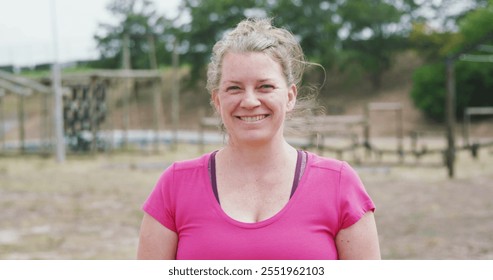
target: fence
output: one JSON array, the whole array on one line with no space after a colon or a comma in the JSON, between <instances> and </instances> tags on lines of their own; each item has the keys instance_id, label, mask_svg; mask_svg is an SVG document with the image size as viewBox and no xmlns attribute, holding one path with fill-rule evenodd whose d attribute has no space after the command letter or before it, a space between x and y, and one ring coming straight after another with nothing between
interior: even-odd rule
<instances>
[{"instance_id":1,"label":"fence","mask_svg":"<svg viewBox=\"0 0 493 280\"><path fill-rule=\"evenodd\" d=\"M173 117L169 106L172 102L170 95L172 79L157 71L115 70L117 71L94 71L90 73L63 75L64 99L64 118L66 142L70 152L84 152L111 151L117 149L127 149L132 146L157 152L162 145L174 144L183 139L199 144L199 148L202 153L206 143L220 143L225 141L225 134L218 129L220 122L216 117L206 117L196 112L198 119L196 132L178 132L176 126L168 126ZM409 139L404 136L404 113L401 103L375 102L366 104L363 115L314 115L287 119L285 132L290 142L299 147L309 149L317 149L319 153L334 153L336 157L344 159L350 153L353 161L403 164L411 157L416 164L424 158L433 155L446 156L445 130L428 131L418 130L409 132ZM51 112L51 90L48 79L38 82L0 72L0 153L15 150L25 153L36 150L45 154L51 152L53 147ZM489 107L467 108L464 116L463 145L457 145L456 150L468 150L475 157L480 148L493 146L493 141L479 141L471 135L470 125L472 117L493 115L493 108ZM382 143L374 131L379 126L378 122L373 122L372 118L383 113L392 114L393 125L391 140ZM392 162L383 160L390 155L396 161ZM38 115L37 122L33 124L33 115ZM16 127L17 137L12 131L11 127ZM429 139L437 140L432 145ZM32 138L38 138L37 144Z\"/></svg>"}]
</instances>

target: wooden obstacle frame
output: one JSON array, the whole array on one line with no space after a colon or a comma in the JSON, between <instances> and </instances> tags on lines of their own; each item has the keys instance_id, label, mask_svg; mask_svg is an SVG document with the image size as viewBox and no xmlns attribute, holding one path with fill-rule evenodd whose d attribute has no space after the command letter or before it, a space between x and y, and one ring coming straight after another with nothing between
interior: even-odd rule
<instances>
[{"instance_id":1,"label":"wooden obstacle frame","mask_svg":"<svg viewBox=\"0 0 493 280\"><path fill-rule=\"evenodd\" d=\"M26 120L25 103L25 99L36 94L42 94L42 122L40 131L42 135L43 141L41 152L44 153L49 153L51 146L51 133L50 104L52 93L52 89L41 83L24 77L14 75L8 72L0 71L0 150L2 153L6 153L6 139L4 107L4 99L7 95L12 94L16 96L18 100L17 115L17 120L19 127L18 131L19 153L26 153L28 149L26 141L26 129L25 124Z\"/></svg>"},{"instance_id":2,"label":"wooden obstacle frame","mask_svg":"<svg viewBox=\"0 0 493 280\"><path fill-rule=\"evenodd\" d=\"M477 139L471 139L471 120L473 116L493 116L493 107L467 107L464 112L463 121L463 148L471 150L471 155L475 158L477 158L478 154L480 148L493 146L493 140L489 140L488 142L481 142Z\"/></svg>"},{"instance_id":3,"label":"wooden obstacle frame","mask_svg":"<svg viewBox=\"0 0 493 280\"><path fill-rule=\"evenodd\" d=\"M158 152L161 141L159 136L160 132L163 127L162 122L163 117L162 102L162 93L163 85L162 76L160 72L156 70L99 70L81 74L63 75L63 82L66 87L69 87L74 95L68 102L77 107L77 103L84 105L86 112L80 112L84 115L91 115L90 119L85 118L82 122L82 126L84 126L86 135L90 135L90 143L85 143L88 141L82 141L83 146L81 147L83 151L111 151L119 147L123 149L128 149L131 141L129 134L131 118L130 107L130 100L136 83L143 82L149 83L152 91L152 102L153 106L152 113L152 146L153 152ZM121 134L121 142L115 141L115 125L111 117L107 117L112 113L110 102L114 101L115 95L119 96L123 108ZM107 128L106 134L101 132L103 127ZM147 143L141 143L142 140L137 144L142 145ZM84 95L88 99L84 102Z\"/></svg>"},{"instance_id":4,"label":"wooden obstacle frame","mask_svg":"<svg viewBox=\"0 0 493 280\"><path fill-rule=\"evenodd\" d=\"M343 157L343 153L348 152L354 152L357 147L361 146L360 136L363 128L367 126L367 122L364 116L360 115L316 115L308 117L302 118L301 117L289 119L286 124L286 130L296 135L305 136L308 140L297 145L305 149L310 148L316 148L322 154L327 151L336 153L340 159ZM328 138L337 138L341 140L342 144L337 145L333 143L326 143Z\"/></svg>"},{"instance_id":5,"label":"wooden obstacle frame","mask_svg":"<svg viewBox=\"0 0 493 280\"><path fill-rule=\"evenodd\" d=\"M152 141L154 152L159 150L159 133L162 128L162 93L163 85L161 72L154 70L100 70L87 73L62 75L62 81L65 119L64 126L66 139L69 146L74 137L79 138L72 151L90 151L105 150L110 150L116 147L112 138L114 136L113 125L106 117L110 112L110 108L106 103L110 97L115 94L115 86L120 84L121 97L124 111L122 123L123 136L121 146L125 147L129 142L128 133L130 120L129 107L129 100L134 83L145 81L150 83L152 88L153 119L152 128L154 137ZM39 82L6 72L0 70L0 153L6 152L4 100L7 95L15 95L18 100L18 121L19 126L18 149L21 153L32 151L36 153L40 151L39 144L26 144L26 127L25 98L37 94L43 94L42 109L42 126L40 130L43 135L41 153L52 153L54 148L52 107L53 91L50 77L41 78ZM109 128L111 132L100 134L102 126ZM80 134L89 135L86 142L80 141Z\"/></svg>"},{"instance_id":6,"label":"wooden obstacle frame","mask_svg":"<svg viewBox=\"0 0 493 280\"><path fill-rule=\"evenodd\" d=\"M99 131L102 124L105 121L107 112L106 100L106 85L103 83L89 85L85 85L71 86L70 93L63 96L63 107L64 129L64 134L67 139L68 145L71 151L78 152L85 152L97 149L105 149L105 145L100 138Z\"/></svg>"},{"instance_id":7,"label":"wooden obstacle frame","mask_svg":"<svg viewBox=\"0 0 493 280\"><path fill-rule=\"evenodd\" d=\"M414 130L409 132L410 147L404 148L403 107L399 102L373 102L365 105L365 115L313 115L288 119L286 120L285 131L292 143L304 149L315 148L321 154L328 152L336 153L338 158L343 158L345 153L352 153L354 160L361 163L362 159L358 157L356 151L361 148L367 152L367 158L375 155L378 163L382 163L382 155L395 155L399 158L397 162L391 163L387 162L384 164L404 164L404 157L413 157L416 163L425 164L420 160L426 156L440 156L441 160L429 164L447 166L447 149L446 144L438 146L428 143L427 139L447 141L447 133L446 129L430 130ZM394 131L393 135L397 142L394 148L388 146L383 148L373 141L371 117L381 112L390 112L395 114ZM200 151L204 153L204 133L209 129L218 131L221 124L219 117L203 117L200 119L199 138ZM469 115L490 113L490 109L469 110ZM334 141L325 141L329 139L342 139L346 140L344 145L336 145ZM296 136L301 137L301 141L297 141ZM475 148L472 144L470 148Z\"/></svg>"},{"instance_id":8,"label":"wooden obstacle frame","mask_svg":"<svg viewBox=\"0 0 493 280\"><path fill-rule=\"evenodd\" d=\"M376 153L379 158L381 158L383 154L393 154L397 153L402 162L404 157L403 141L404 137L403 128L403 112L402 105L397 102L373 102L366 105L365 109L365 113L368 124L365 128L365 140L364 145L368 153ZM395 136L397 140L397 145L395 150L390 149L386 149L378 147L371 140L371 116L378 112L394 112L396 116L395 121Z\"/></svg>"}]
</instances>

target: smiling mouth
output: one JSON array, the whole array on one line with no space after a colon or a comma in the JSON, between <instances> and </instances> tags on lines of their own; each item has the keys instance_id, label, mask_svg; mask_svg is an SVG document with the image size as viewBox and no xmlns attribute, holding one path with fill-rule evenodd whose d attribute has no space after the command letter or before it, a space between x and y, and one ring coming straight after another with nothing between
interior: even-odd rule
<instances>
[{"instance_id":1,"label":"smiling mouth","mask_svg":"<svg viewBox=\"0 0 493 280\"><path fill-rule=\"evenodd\" d=\"M259 115L255 116L250 116L238 117L240 120L251 123L252 122L256 122L264 119L268 117L268 115Z\"/></svg>"}]
</instances>

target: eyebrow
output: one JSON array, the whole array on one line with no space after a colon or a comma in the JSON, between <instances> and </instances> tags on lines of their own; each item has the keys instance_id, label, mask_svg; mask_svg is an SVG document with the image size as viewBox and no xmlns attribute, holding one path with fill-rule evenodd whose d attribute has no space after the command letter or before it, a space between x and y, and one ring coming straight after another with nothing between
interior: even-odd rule
<instances>
[{"instance_id":1,"label":"eyebrow","mask_svg":"<svg viewBox=\"0 0 493 280\"><path fill-rule=\"evenodd\" d=\"M255 82L258 82L256 83L271 82L275 82L275 80L270 78L266 78L268 79L261 79ZM229 83L238 84L242 84L242 82L234 80L225 80L227 81L223 81L221 84Z\"/></svg>"}]
</instances>

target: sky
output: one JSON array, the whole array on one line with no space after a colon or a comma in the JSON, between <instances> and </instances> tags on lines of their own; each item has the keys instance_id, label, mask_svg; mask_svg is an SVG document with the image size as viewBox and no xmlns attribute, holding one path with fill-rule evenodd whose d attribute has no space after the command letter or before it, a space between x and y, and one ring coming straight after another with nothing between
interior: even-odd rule
<instances>
[{"instance_id":1,"label":"sky","mask_svg":"<svg viewBox=\"0 0 493 280\"><path fill-rule=\"evenodd\" d=\"M93 36L97 32L99 23L114 23L115 21L106 8L107 4L112 0L0 0L0 65L31 66L44 63L50 63L57 59L60 63L78 60L98 58L98 54ZM159 12L165 15L173 16L180 0L154 0ZM55 55L55 42L58 41L58 55ZM56 33L57 40L52 35ZM56 13L56 17L51 16Z\"/></svg>"},{"instance_id":2,"label":"sky","mask_svg":"<svg viewBox=\"0 0 493 280\"><path fill-rule=\"evenodd\" d=\"M0 66L11 65L19 67L29 67L37 64L52 63L56 58L60 63L90 59L97 59L99 54L96 48L96 43L93 37L98 29L98 23L114 23L115 19L110 15L106 8L107 4L113 0L0 0ZM159 13L171 17L175 16L180 0L153 0L157 7ZM58 45L58 55L55 56L53 18L53 7L56 7L56 29ZM460 0L456 6L462 7L470 0Z\"/></svg>"}]
</instances>

